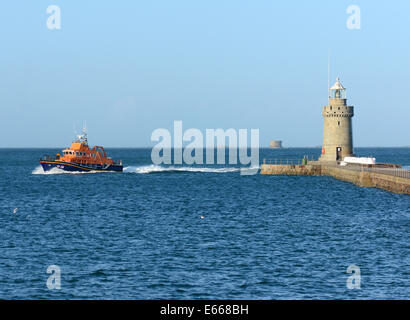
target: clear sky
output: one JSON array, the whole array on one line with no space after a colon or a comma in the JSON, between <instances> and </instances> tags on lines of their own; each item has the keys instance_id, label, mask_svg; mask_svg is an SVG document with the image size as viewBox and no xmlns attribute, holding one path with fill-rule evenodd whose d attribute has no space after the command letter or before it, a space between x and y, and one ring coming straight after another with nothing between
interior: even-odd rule
<instances>
[{"instance_id":1,"label":"clear sky","mask_svg":"<svg viewBox=\"0 0 410 320\"><path fill-rule=\"evenodd\" d=\"M287 147L322 145L322 124L321 107L327 103L328 66L328 52L331 52L331 83L338 75L347 89L348 102L356 107L353 121L355 146L410 146L410 108L408 96L410 92L410 1L347 1L197 0L108 1L52 0L1 1L0 8L0 147L63 147L69 145L73 137L73 123L87 122L90 143L111 147L145 147L154 145L150 140L152 131L158 128L172 128L173 120L182 120L184 129L229 128L259 128L261 146L268 146L269 139L281 139ZM345 24L349 16L345 10L353 4L361 8L361 30L349 30ZM47 29L47 7L54 4L61 8L61 30Z\"/></svg>"}]
</instances>

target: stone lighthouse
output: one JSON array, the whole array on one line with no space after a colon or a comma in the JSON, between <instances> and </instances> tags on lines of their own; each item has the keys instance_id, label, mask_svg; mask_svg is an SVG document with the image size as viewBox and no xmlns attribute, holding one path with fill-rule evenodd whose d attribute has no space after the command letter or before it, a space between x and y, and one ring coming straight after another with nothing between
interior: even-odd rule
<instances>
[{"instance_id":1,"label":"stone lighthouse","mask_svg":"<svg viewBox=\"0 0 410 320\"><path fill-rule=\"evenodd\" d=\"M348 156L353 156L352 119L354 112L354 107L346 105L346 90L341 83L338 77L336 82L330 89L329 105L323 107L322 114L324 118L323 145L322 150L322 154L318 161L341 161Z\"/></svg>"}]
</instances>

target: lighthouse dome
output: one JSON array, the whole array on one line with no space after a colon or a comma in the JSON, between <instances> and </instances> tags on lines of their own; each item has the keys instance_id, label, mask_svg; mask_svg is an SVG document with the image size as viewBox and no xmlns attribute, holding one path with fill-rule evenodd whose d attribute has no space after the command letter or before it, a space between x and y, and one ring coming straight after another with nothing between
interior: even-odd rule
<instances>
[{"instance_id":1,"label":"lighthouse dome","mask_svg":"<svg viewBox=\"0 0 410 320\"><path fill-rule=\"evenodd\" d=\"M339 100L342 99L346 99L346 90L341 83L339 78L337 78L336 82L330 89L330 98Z\"/></svg>"},{"instance_id":2,"label":"lighthouse dome","mask_svg":"<svg viewBox=\"0 0 410 320\"><path fill-rule=\"evenodd\" d=\"M341 83L339 78L337 78L336 81L336 83L329 89L334 90L345 90L345 89Z\"/></svg>"}]
</instances>

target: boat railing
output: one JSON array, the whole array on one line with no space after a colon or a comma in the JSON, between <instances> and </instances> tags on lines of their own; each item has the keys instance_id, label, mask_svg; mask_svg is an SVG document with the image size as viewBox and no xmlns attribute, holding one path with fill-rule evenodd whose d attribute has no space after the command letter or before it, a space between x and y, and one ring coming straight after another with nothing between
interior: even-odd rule
<instances>
[{"instance_id":1,"label":"boat railing","mask_svg":"<svg viewBox=\"0 0 410 320\"><path fill-rule=\"evenodd\" d=\"M53 157L49 155L43 155L40 159L40 160L45 161L55 161L55 157Z\"/></svg>"}]
</instances>

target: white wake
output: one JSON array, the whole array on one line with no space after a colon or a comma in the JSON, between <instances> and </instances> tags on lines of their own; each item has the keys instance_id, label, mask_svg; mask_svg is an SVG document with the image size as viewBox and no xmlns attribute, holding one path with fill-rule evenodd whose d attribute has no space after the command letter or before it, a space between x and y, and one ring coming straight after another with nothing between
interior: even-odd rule
<instances>
[{"instance_id":1,"label":"white wake","mask_svg":"<svg viewBox=\"0 0 410 320\"><path fill-rule=\"evenodd\" d=\"M38 175L39 174L60 174L65 172L61 169L55 167L50 170L45 172L42 167L43 166L39 165L32 171L32 174Z\"/></svg>"},{"instance_id":2,"label":"white wake","mask_svg":"<svg viewBox=\"0 0 410 320\"><path fill-rule=\"evenodd\" d=\"M225 173L238 172L242 169L233 167L214 168L206 167L186 167L188 166L181 167L177 167L173 166L165 167L157 165L146 165L144 166L129 166L124 168L123 171L126 173L149 174L149 173L172 172L186 172L209 173Z\"/></svg>"},{"instance_id":3,"label":"white wake","mask_svg":"<svg viewBox=\"0 0 410 320\"><path fill-rule=\"evenodd\" d=\"M124 167L123 171L124 173L145 174L167 172L182 172L205 173L225 173L240 172L241 168L235 167L224 167L220 168L202 167L192 167L184 166L180 167L172 166L167 167L156 165L146 165L142 166L130 166ZM66 171L55 167L45 172L41 165L35 168L32 172L32 174L37 175L67 174L81 174L98 173L109 172L107 171L92 171L84 172ZM260 167L252 168L248 168L244 167L242 170L258 170Z\"/></svg>"}]
</instances>

